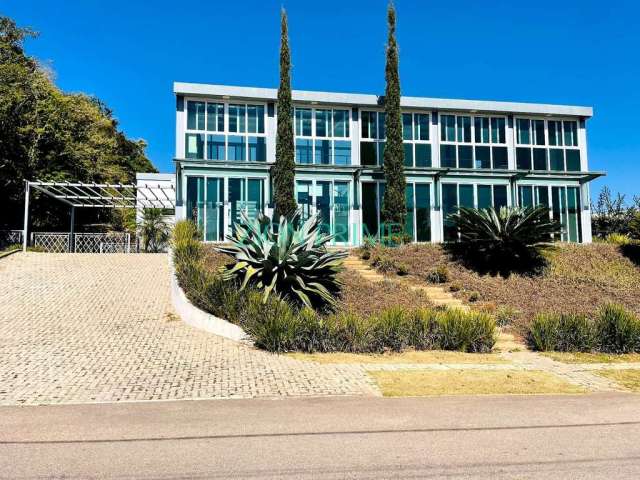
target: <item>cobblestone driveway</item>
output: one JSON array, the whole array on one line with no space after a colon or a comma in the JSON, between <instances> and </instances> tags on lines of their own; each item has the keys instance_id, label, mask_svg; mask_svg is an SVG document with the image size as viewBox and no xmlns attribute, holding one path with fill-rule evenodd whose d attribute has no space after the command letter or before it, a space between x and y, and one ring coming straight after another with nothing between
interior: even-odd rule
<instances>
[{"instance_id":1,"label":"cobblestone driveway","mask_svg":"<svg viewBox=\"0 0 640 480\"><path fill-rule=\"evenodd\" d=\"M167 257L163 255L112 255L19 253L0 260L0 404L41 404L173 399L235 398L310 395L376 394L377 390L364 371L356 365L319 365L265 353L187 326L171 314Z\"/></svg>"}]
</instances>

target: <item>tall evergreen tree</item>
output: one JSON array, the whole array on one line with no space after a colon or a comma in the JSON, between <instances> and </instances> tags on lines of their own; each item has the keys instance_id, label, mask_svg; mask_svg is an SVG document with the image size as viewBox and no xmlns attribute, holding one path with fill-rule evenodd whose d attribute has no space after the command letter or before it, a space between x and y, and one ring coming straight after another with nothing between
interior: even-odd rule
<instances>
[{"instance_id":1,"label":"tall evergreen tree","mask_svg":"<svg viewBox=\"0 0 640 480\"><path fill-rule=\"evenodd\" d=\"M403 231L406 217L406 199L405 195L406 183L404 171L404 155L400 101L401 96L398 63L398 48L395 36L396 20L396 13L393 3L389 3L387 12L388 28L388 40L386 48L386 63L385 76L386 80L385 103L386 121L385 119L386 135L383 169L386 184L381 215L384 223L391 233L399 233Z\"/></svg>"},{"instance_id":2,"label":"tall evergreen tree","mask_svg":"<svg viewBox=\"0 0 640 480\"><path fill-rule=\"evenodd\" d=\"M290 79L290 73L291 65L288 38L287 12L282 8L281 15L280 78L277 102L277 124L276 157L275 164L273 168L273 181L275 210L276 216L290 216L296 211L297 207L294 194L295 190L295 162L294 137L292 115L292 99Z\"/></svg>"}]
</instances>

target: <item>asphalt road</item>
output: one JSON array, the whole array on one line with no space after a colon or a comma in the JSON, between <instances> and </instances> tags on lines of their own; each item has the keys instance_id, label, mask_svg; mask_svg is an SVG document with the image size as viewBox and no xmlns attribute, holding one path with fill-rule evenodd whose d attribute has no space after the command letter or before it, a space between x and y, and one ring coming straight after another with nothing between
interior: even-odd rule
<instances>
[{"instance_id":1,"label":"asphalt road","mask_svg":"<svg viewBox=\"0 0 640 480\"><path fill-rule=\"evenodd\" d=\"M0 407L0 478L116 478L120 479L299 478L341 479L346 478L640 478L640 396L626 394L578 396L453 397L392 399L372 398L315 398L284 400L234 400L25 407Z\"/></svg>"}]
</instances>

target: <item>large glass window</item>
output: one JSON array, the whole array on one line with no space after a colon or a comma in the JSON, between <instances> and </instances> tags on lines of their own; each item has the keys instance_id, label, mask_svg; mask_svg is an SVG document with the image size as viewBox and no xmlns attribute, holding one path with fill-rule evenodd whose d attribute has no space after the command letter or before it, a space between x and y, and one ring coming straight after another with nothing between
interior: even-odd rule
<instances>
[{"instance_id":1,"label":"large glass window","mask_svg":"<svg viewBox=\"0 0 640 480\"><path fill-rule=\"evenodd\" d=\"M351 165L350 129L349 124L350 118L348 110L336 109L305 108L295 107L296 158L296 162L301 164L336 165Z\"/></svg>"},{"instance_id":2,"label":"large glass window","mask_svg":"<svg viewBox=\"0 0 640 480\"><path fill-rule=\"evenodd\" d=\"M430 201L430 184L409 182L406 187L406 197L407 215L405 225L405 232L413 241L424 242L428 242L431 238L431 229L430 214L431 210Z\"/></svg>"},{"instance_id":3,"label":"large glass window","mask_svg":"<svg viewBox=\"0 0 640 480\"><path fill-rule=\"evenodd\" d=\"M296 180L296 196L298 204L302 210L304 220L315 212L320 214L322 218L322 231L335 235L334 243L350 243L350 231L349 218L351 205L350 198L350 182L342 181Z\"/></svg>"},{"instance_id":4,"label":"large glass window","mask_svg":"<svg viewBox=\"0 0 640 480\"><path fill-rule=\"evenodd\" d=\"M459 115L448 115L441 115L440 127L441 147L441 167L473 169L508 169L507 154L505 117L499 117Z\"/></svg>"},{"instance_id":5,"label":"large glass window","mask_svg":"<svg viewBox=\"0 0 640 480\"><path fill-rule=\"evenodd\" d=\"M520 207L532 207L540 205L547 206L550 210L550 217L556 220L561 224L562 232L557 240L572 242L581 242L581 223L580 219L581 203L580 188L576 186L520 185L518 188L518 199Z\"/></svg>"},{"instance_id":6,"label":"large glass window","mask_svg":"<svg viewBox=\"0 0 640 480\"><path fill-rule=\"evenodd\" d=\"M265 110L264 105L237 104L227 104L219 102L191 101L187 100L187 121L185 137L185 158L218 161L255 161L262 162L266 161Z\"/></svg>"},{"instance_id":7,"label":"large glass window","mask_svg":"<svg viewBox=\"0 0 640 480\"><path fill-rule=\"evenodd\" d=\"M559 171L581 171L580 152L578 145L578 126L577 121L569 120L554 120L517 118L516 123L516 138L517 142L516 151L517 168L524 170Z\"/></svg>"}]
</instances>

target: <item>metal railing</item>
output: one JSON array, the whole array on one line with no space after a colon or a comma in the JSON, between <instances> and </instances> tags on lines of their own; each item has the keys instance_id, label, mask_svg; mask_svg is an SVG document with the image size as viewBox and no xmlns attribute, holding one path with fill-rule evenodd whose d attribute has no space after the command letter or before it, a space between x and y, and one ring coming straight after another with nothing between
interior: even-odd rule
<instances>
[{"instance_id":1,"label":"metal railing","mask_svg":"<svg viewBox=\"0 0 640 480\"><path fill-rule=\"evenodd\" d=\"M22 238L23 230L0 230L0 249L10 245L17 244L22 244Z\"/></svg>"},{"instance_id":2,"label":"metal railing","mask_svg":"<svg viewBox=\"0 0 640 480\"><path fill-rule=\"evenodd\" d=\"M134 253L138 251L136 239L129 233L112 232L110 233L75 233L75 234L55 232L33 232L31 235L31 244L38 249L50 253L65 253L69 252L80 253Z\"/></svg>"}]
</instances>

